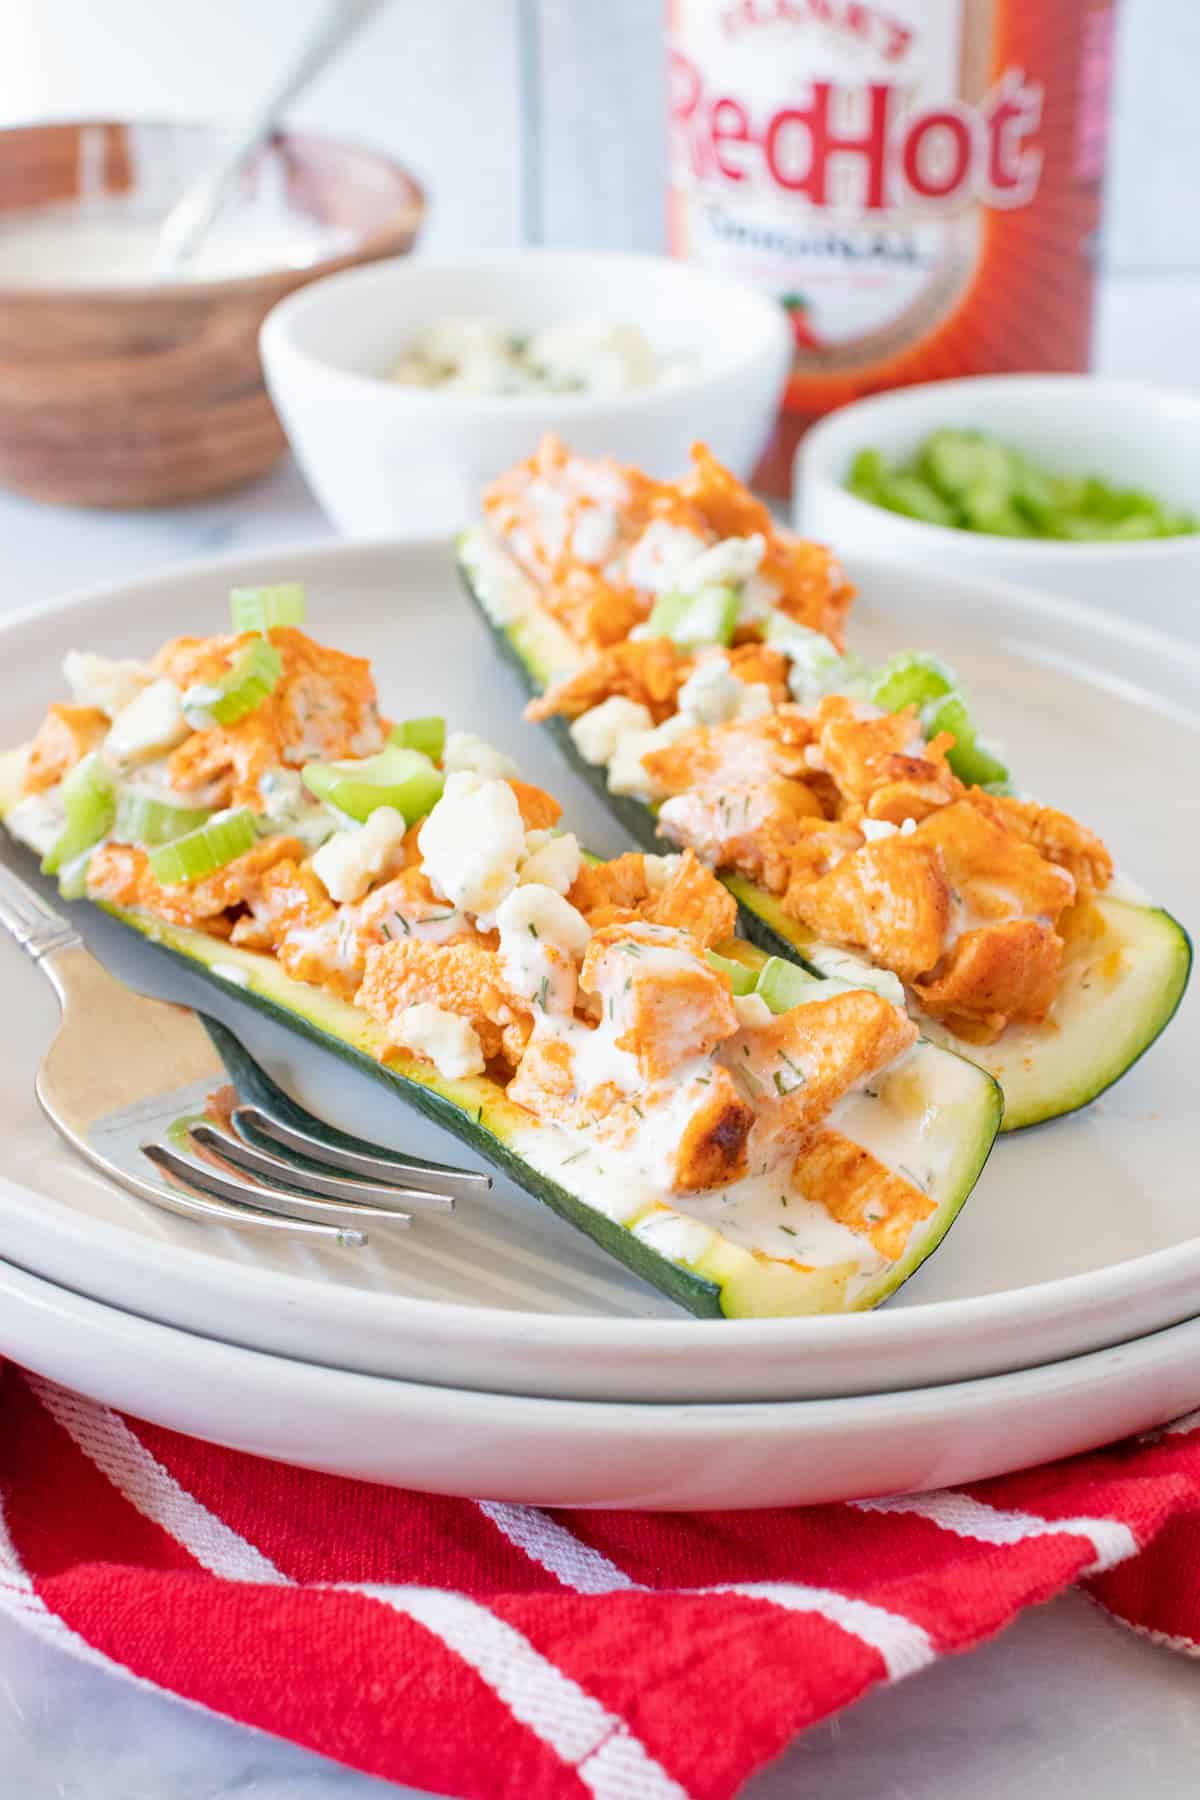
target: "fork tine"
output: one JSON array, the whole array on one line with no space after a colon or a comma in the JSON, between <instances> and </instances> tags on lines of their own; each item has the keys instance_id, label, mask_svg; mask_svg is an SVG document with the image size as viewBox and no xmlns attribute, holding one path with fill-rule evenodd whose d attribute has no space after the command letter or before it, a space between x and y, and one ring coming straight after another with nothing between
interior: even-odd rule
<instances>
[{"instance_id":1,"label":"fork tine","mask_svg":"<svg viewBox=\"0 0 1200 1800\"><path fill-rule=\"evenodd\" d=\"M350 1179L304 1167L293 1161L268 1153L253 1143L221 1130L209 1121L192 1123L188 1128L189 1137L204 1150L257 1178L295 1188L305 1197L317 1196L369 1206L384 1216L397 1213L401 1199L404 1210L448 1212L453 1209L453 1199L441 1194L408 1190Z\"/></svg>"},{"instance_id":2,"label":"fork tine","mask_svg":"<svg viewBox=\"0 0 1200 1800\"><path fill-rule=\"evenodd\" d=\"M349 1229L352 1242L367 1243L366 1225L391 1224L404 1229L411 1223L410 1214L398 1212L388 1213L379 1208L354 1206L346 1202L308 1198L218 1165L215 1156L211 1162L190 1159L161 1143L142 1144L142 1153L173 1178L238 1205L289 1218Z\"/></svg>"},{"instance_id":3,"label":"fork tine","mask_svg":"<svg viewBox=\"0 0 1200 1800\"><path fill-rule=\"evenodd\" d=\"M249 1136L262 1135L281 1146L334 1169L349 1170L381 1182L430 1196L467 1197L487 1191L493 1183L490 1174L457 1170L331 1145L257 1104L236 1107L231 1117L236 1128Z\"/></svg>"},{"instance_id":4,"label":"fork tine","mask_svg":"<svg viewBox=\"0 0 1200 1800\"><path fill-rule=\"evenodd\" d=\"M142 1151L152 1162L169 1170L171 1186L165 1187L113 1168L89 1156L103 1170L140 1199L176 1215L206 1223L225 1225L238 1229L253 1228L330 1240L346 1246L359 1247L367 1243L367 1235L361 1231L260 1210L242 1201L230 1202L207 1192L191 1180L191 1167L180 1159L178 1172L155 1154L160 1146L146 1145Z\"/></svg>"}]
</instances>

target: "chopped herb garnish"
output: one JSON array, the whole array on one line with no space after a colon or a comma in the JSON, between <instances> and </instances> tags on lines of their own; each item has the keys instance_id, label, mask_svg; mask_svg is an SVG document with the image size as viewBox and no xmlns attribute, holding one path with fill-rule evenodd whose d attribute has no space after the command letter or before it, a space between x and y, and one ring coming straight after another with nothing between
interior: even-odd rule
<instances>
[{"instance_id":1,"label":"chopped herb garnish","mask_svg":"<svg viewBox=\"0 0 1200 1800\"><path fill-rule=\"evenodd\" d=\"M921 1178L904 1165L898 1164L897 1169L912 1185L924 1193L928 1192L927 1182Z\"/></svg>"},{"instance_id":2,"label":"chopped herb garnish","mask_svg":"<svg viewBox=\"0 0 1200 1800\"><path fill-rule=\"evenodd\" d=\"M736 1067L730 1070L731 1077L751 1102L755 1102L762 1096L763 1090L761 1085L748 1069Z\"/></svg>"},{"instance_id":3,"label":"chopped herb garnish","mask_svg":"<svg viewBox=\"0 0 1200 1800\"><path fill-rule=\"evenodd\" d=\"M382 935L388 942L392 941L392 933L385 921L381 921L379 928Z\"/></svg>"},{"instance_id":4,"label":"chopped herb garnish","mask_svg":"<svg viewBox=\"0 0 1200 1800\"><path fill-rule=\"evenodd\" d=\"M543 976L539 985L538 996L538 1004L543 1011L547 1010L547 1006L549 985L549 976Z\"/></svg>"},{"instance_id":5,"label":"chopped herb garnish","mask_svg":"<svg viewBox=\"0 0 1200 1800\"><path fill-rule=\"evenodd\" d=\"M796 1231L788 1225L780 1224L778 1228L781 1231L794 1238L798 1235Z\"/></svg>"},{"instance_id":6,"label":"chopped herb garnish","mask_svg":"<svg viewBox=\"0 0 1200 1800\"><path fill-rule=\"evenodd\" d=\"M585 1147L564 1158L561 1166L565 1166L586 1156L590 1151Z\"/></svg>"},{"instance_id":7,"label":"chopped herb garnish","mask_svg":"<svg viewBox=\"0 0 1200 1800\"><path fill-rule=\"evenodd\" d=\"M537 939L539 934L535 925L531 920L528 925L528 929L530 934L533 938Z\"/></svg>"}]
</instances>

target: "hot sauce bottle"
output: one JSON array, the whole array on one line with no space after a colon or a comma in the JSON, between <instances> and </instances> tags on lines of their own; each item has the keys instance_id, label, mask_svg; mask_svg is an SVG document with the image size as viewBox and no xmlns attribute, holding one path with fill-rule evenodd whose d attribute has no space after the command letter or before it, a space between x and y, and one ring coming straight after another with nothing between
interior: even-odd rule
<instances>
[{"instance_id":1,"label":"hot sauce bottle","mask_svg":"<svg viewBox=\"0 0 1200 1800\"><path fill-rule=\"evenodd\" d=\"M1087 369L1091 339L1093 239L1100 212L1112 46L1113 0L668 0L670 252L746 280L779 298L790 317L795 352L781 417L757 475L761 486L786 494L796 441L812 418L860 395L890 386L971 373Z\"/></svg>"}]
</instances>

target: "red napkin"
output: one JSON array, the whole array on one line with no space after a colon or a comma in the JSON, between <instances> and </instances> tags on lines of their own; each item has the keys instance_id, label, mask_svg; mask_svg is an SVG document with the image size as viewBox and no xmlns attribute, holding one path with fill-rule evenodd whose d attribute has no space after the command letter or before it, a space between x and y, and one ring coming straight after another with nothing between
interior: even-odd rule
<instances>
[{"instance_id":1,"label":"red napkin","mask_svg":"<svg viewBox=\"0 0 1200 1800\"><path fill-rule=\"evenodd\" d=\"M677 1515L567 1512L435 1498L280 1466L145 1425L9 1365L0 1375L0 1606L68 1651L379 1776L466 1798L521 1795L523 1800L724 1800L800 1731L868 1692L994 1635L1021 1611L1080 1581L1119 1618L1158 1641L1200 1655L1200 1412L1140 1440L966 1489L807 1509Z\"/></svg>"}]
</instances>

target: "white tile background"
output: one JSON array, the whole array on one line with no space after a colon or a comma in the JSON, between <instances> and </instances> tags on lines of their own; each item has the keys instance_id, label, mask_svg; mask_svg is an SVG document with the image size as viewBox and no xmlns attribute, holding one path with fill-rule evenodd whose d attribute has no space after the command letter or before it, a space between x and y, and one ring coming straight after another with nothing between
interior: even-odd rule
<instances>
[{"instance_id":1,"label":"white tile background","mask_svg":"<svg viewBox=\"0 0 1200 1800\"><path fill-rule=\"evenodd\" d=\"M511 244L539 227L548 242L659 247L661 240L662 0L391 0L292 115L310 126L361 137L394 150L429 180L434 202L424 245L442 251ZM320 0L0 0L0 123L79 114L233 115L252 103L279 58L315 16ZM1110 267L1168 273L1200 269L1200 105L1200 0L1119 0L1120 44L1105 255ZM541 64L543 105L537 118L522 108L521 23L533 27ZM523 184L523 171L540 146L540 179Z\"/></svg>"}]
</instances>

